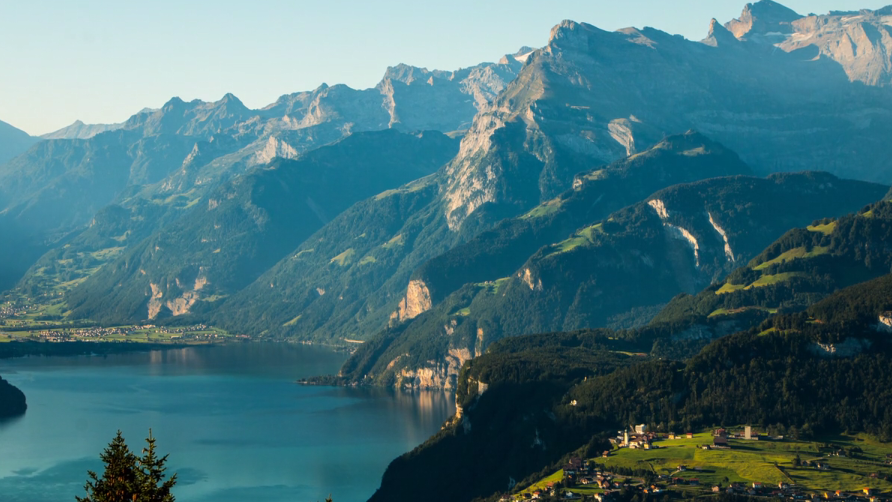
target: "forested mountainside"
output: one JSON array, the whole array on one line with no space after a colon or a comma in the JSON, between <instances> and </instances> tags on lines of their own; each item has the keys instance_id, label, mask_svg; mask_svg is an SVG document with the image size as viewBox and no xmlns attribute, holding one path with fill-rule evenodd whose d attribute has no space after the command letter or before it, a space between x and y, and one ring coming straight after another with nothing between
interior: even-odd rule
<instances>
[{"instance_id":1,"label":"forested mountainside","mask_svg":"<svg viewBox=\"0 0 892 502\"><path fill-rule=\"evenodd\" d=\"M839 63L831 58L815 58L814 49L802 48L789 53L745 36L741 41L716 22L706 43L693 42L652 29L606 32L589 25L567 21L554 28L547 46L530 54L516 79L478 113L457 157L438 176L405 187L398 192L400 213L375 240L353 241L365 233L366 216L353 213L321 230L317 240L296 251L303 259L282 261L213 316L215 322L256 335L291 336L303 339L365 339L388 324L392 314L404 319L416 316L434 304L411 278L418 267L496 225L501 220L520 216L571 188L578 173L645 151L669 135L694 129L733 150L757 173L822 169L847 177L888 181L886 130L892 125L889 89L881 82L871 85L852 81ZM395 201L383 196L354 210L382 214ZM329 245L335 236L345 237L342 246ZM375 254L391 241L384 260ZM331 260L345 252L357 260ZM369 255L361 270L357 263Z\"/></svg>"},{"instance_id":2,"label":"forested mountainside","mask_svg":"<svg viewBox=\"0 0 892 502\"><path fill-rule=\"evenodd\" d=\"M0 420L7 418L19 416L25 413L27 407L26 398L22 391L5 380L0 376Z\"/></svg>"},{"instance_id":3,"label":"forested mountainside","mask_svg":"<svg viewBox=\"0 0 892 502\"><path fill-rule=\"evenodd\" d=\"M468 284L429 311L408 322L387 328L359 348L340 372L345 381L416 387L453 387L456 374L465 361L483 353L488 345L506 336L607 326L624 327L647 322L665 303L683 291L693 295L758 254L791 227L804 226L822 216L847 214L882 196L888 190L882 185L842 180L825 173L778 174L763 178L736 176L706 180L667 188L600 221L590 221L570 236L536 250L512 275L493 281Z\"/></svg>"},{"instance_id":4,"label":"forested mountainside","mask_svg":"<svg viewBox=\"0 0 892 502\"><path fill-rule=\"evenodd\" d=\"M660 333L671 332L673 336L657 343L653 355L677 358L690 357L713 338L758 325L774 313L789 313L801 311L838 290L889 273L892 268L892 202L882 201L866 207L856 213L836 219L821 219L808 227L790 230L747 264L695 295L682 294L675 298L655 317L646 331L653 331L655 338Z\"/></svg>"},{"instance_id":5,"label":"forested mountainside","mask_svg":"<svg viewBox=\"0 0 892 502\"><path fill-rule=\"evenodd\" d=\"M635 350L635 342L606 331L528 336L503 339L463 368L457 394L459 412L445 428L422 445L392 462L373 501L424 497L433 500L469 500L511 490L511 483L537 473L573 451L589 456L605 447L607 436L630 423L644 423L651 430L667 432L745 423L762 428L776 424L806 437L842 431L871 433L887 440L892 437L892 416L885 412L891 404L887 389L892 382L892 346L886 332L877 331L879 316L892 307L892 275L840 291L802 313L778 315L759 328L717 340L686 363L623 355Z\"/></svg>"},{"instance_id":6,"label":"forested mountainside","mask_svg":"<svg viewBox=\"0 0 892 502\"><path fill-rule=\"evenodd\" d=\"M185 215L129 249L73 290L66 298L73 318L87 318L106 323L120 323L185 315L209 310L217 302L250 283L331 219L357 201L387 189L430 174L457 153L458 141L438 132L427 132L414 135L388 130L353 134L331 145L309 152L297 160L279 159L223 185Z\"/></svg>"}]
</instances>

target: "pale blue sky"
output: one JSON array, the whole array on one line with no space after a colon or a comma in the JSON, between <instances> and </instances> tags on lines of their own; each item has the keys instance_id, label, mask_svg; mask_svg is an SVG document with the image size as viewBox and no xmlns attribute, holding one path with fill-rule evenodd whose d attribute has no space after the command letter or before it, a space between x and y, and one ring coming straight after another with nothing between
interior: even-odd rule
<instances>
[{"instance_id":1,"label":"pale blue sky","mask_svg":"<svg viewBox=\"0 0 892 502\"><path fill-rule=\"evenodd\" d=\"M231 91L252 109L267 105L283 94L316 88L320 83L344 83L359 89L376 85L387 66L402 63L448 70L496 60L523 45L544 46L551 27L563 19L582 21L607 29L650 26L698 40L705 37L711 17L724 22L739 15L745 2L736 0L453 0L433 2L414 0L157 0L136 2L128 0L0 0L0 119L36 135L52 131L79 119L88 123L121 122L143 107L158 107L171 98L215 100ZM782 3L802 13L877 8L892 0L790 0Z\"/></svg>"}]
</instances>

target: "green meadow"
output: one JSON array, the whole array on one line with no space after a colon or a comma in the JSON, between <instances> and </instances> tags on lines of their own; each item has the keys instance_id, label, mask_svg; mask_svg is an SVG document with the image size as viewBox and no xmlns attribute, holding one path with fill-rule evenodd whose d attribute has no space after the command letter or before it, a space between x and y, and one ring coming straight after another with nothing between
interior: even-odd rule
<instances>
[{"instance_id":1,"label":"green meadow","mask_svg":"<svg viewBox=\"0 0 892 502\"><path fill-rule=\"evenodd\" d=\"M716 485L726 486L734 482L748 484L759 482L766 486L776 486L780 483L787 483L807 492L820 495L838 490L846 492L861 492L866 486L882 494L892 494L892 483L882 478L892 476L892 465L887 465L886 454L892 454L892 444L880 442L865 435L843 435L822 437L814 440L786 440L780 441L729 439L730 449L703 449L701 445L713 445L712 432L697 433L692 440L687 438L654 442L659 449L614 449L607 458L592 458L608 472L614 469L646 470L658 475L668 475L674 478L699 479L699 490L705 491ZM545 486L548 481L561 480L564 471L558 471L523 491L531 491ZM829 465L828 471L795 465L797 456L801 462L816 461ZM598 493L597 487L578 485L569 490L582 494ZM849 452L848 456L836 456L832 453L841 450ZM686 467L685 472L677 469L682 465ZM688 486L680 489L690 490L696 488Z\"/></svg>"}]
</instances>

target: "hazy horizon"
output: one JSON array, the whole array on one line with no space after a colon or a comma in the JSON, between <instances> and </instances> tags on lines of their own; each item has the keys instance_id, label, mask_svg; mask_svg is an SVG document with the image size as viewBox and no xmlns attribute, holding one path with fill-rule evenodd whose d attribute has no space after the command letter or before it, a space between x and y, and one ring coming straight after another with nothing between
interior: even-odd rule
<instances>
[{"instance_id":1,"label":"hazy horizon","mask_svg":"<svg viewBox=\"0 0 892 502\"><path fill-rule=\"evenodd\" d=\"M671 4L654 0L632 0L622 4L561 0L546 3L498 0L480 6L468 0L460 0L449 5L422 6L403 0L388 0L371 5L343 1L308 6L298 3L268 0L247 6L233 2L194 2L185 6L166 0L147 6L125 5L103 0L92 2L89 8L56 1L19 3L0 7L0 39L8 49L0 58L0 66L7 69L0 91L5 98L0 104L0 119L33 135L47 134L80 120L86 123L117 123L146 107L159 107L176 95L184 100L216 101L230 91L251 108L260 108L275 101L281 95L314 89L322 84L343 84L360 89L376 86L387 67L402 63L434 69L452 70L498 59L524 45L538 47L546 44L550 28L564 19L586 22L607 30L650 26L694 40L705 38L711 17L725 22L739 15L746 2L735 0L685 0ZM802 14L881 7L884 1L856 0L790 1L782 3Z\"/></svg>"}]
</instances>

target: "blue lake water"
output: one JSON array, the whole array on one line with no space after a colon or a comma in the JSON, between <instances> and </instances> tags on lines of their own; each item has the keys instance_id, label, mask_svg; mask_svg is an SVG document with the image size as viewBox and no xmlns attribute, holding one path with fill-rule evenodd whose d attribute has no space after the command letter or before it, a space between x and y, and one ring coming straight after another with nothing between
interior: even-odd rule
<instances>
[{"instance_id":1,"label":"blue lake water","mask_svg":"<svg viewBox=\"0 0 892 502\"><path fill-rule=\"evenodd\" d=\"M70 501L82 494L87 469L102 470L97 456L120 428L132 450L140 450L150 427L161 452L170 454L168 466L180 476L175 492L178 502L279 501L322 501L330 492L336 502L361 502L374 492L389 461L426 440L455 409L451 396L437 392L403 393L389 390L297 386L297 378L336 372L346 356L313 347L285 344L246 344L94 357L65 357L0 360L0 375L24 391L30 407L24 417L0 423L0 499L4 502Z\"/></svg>"}]
</instances>

